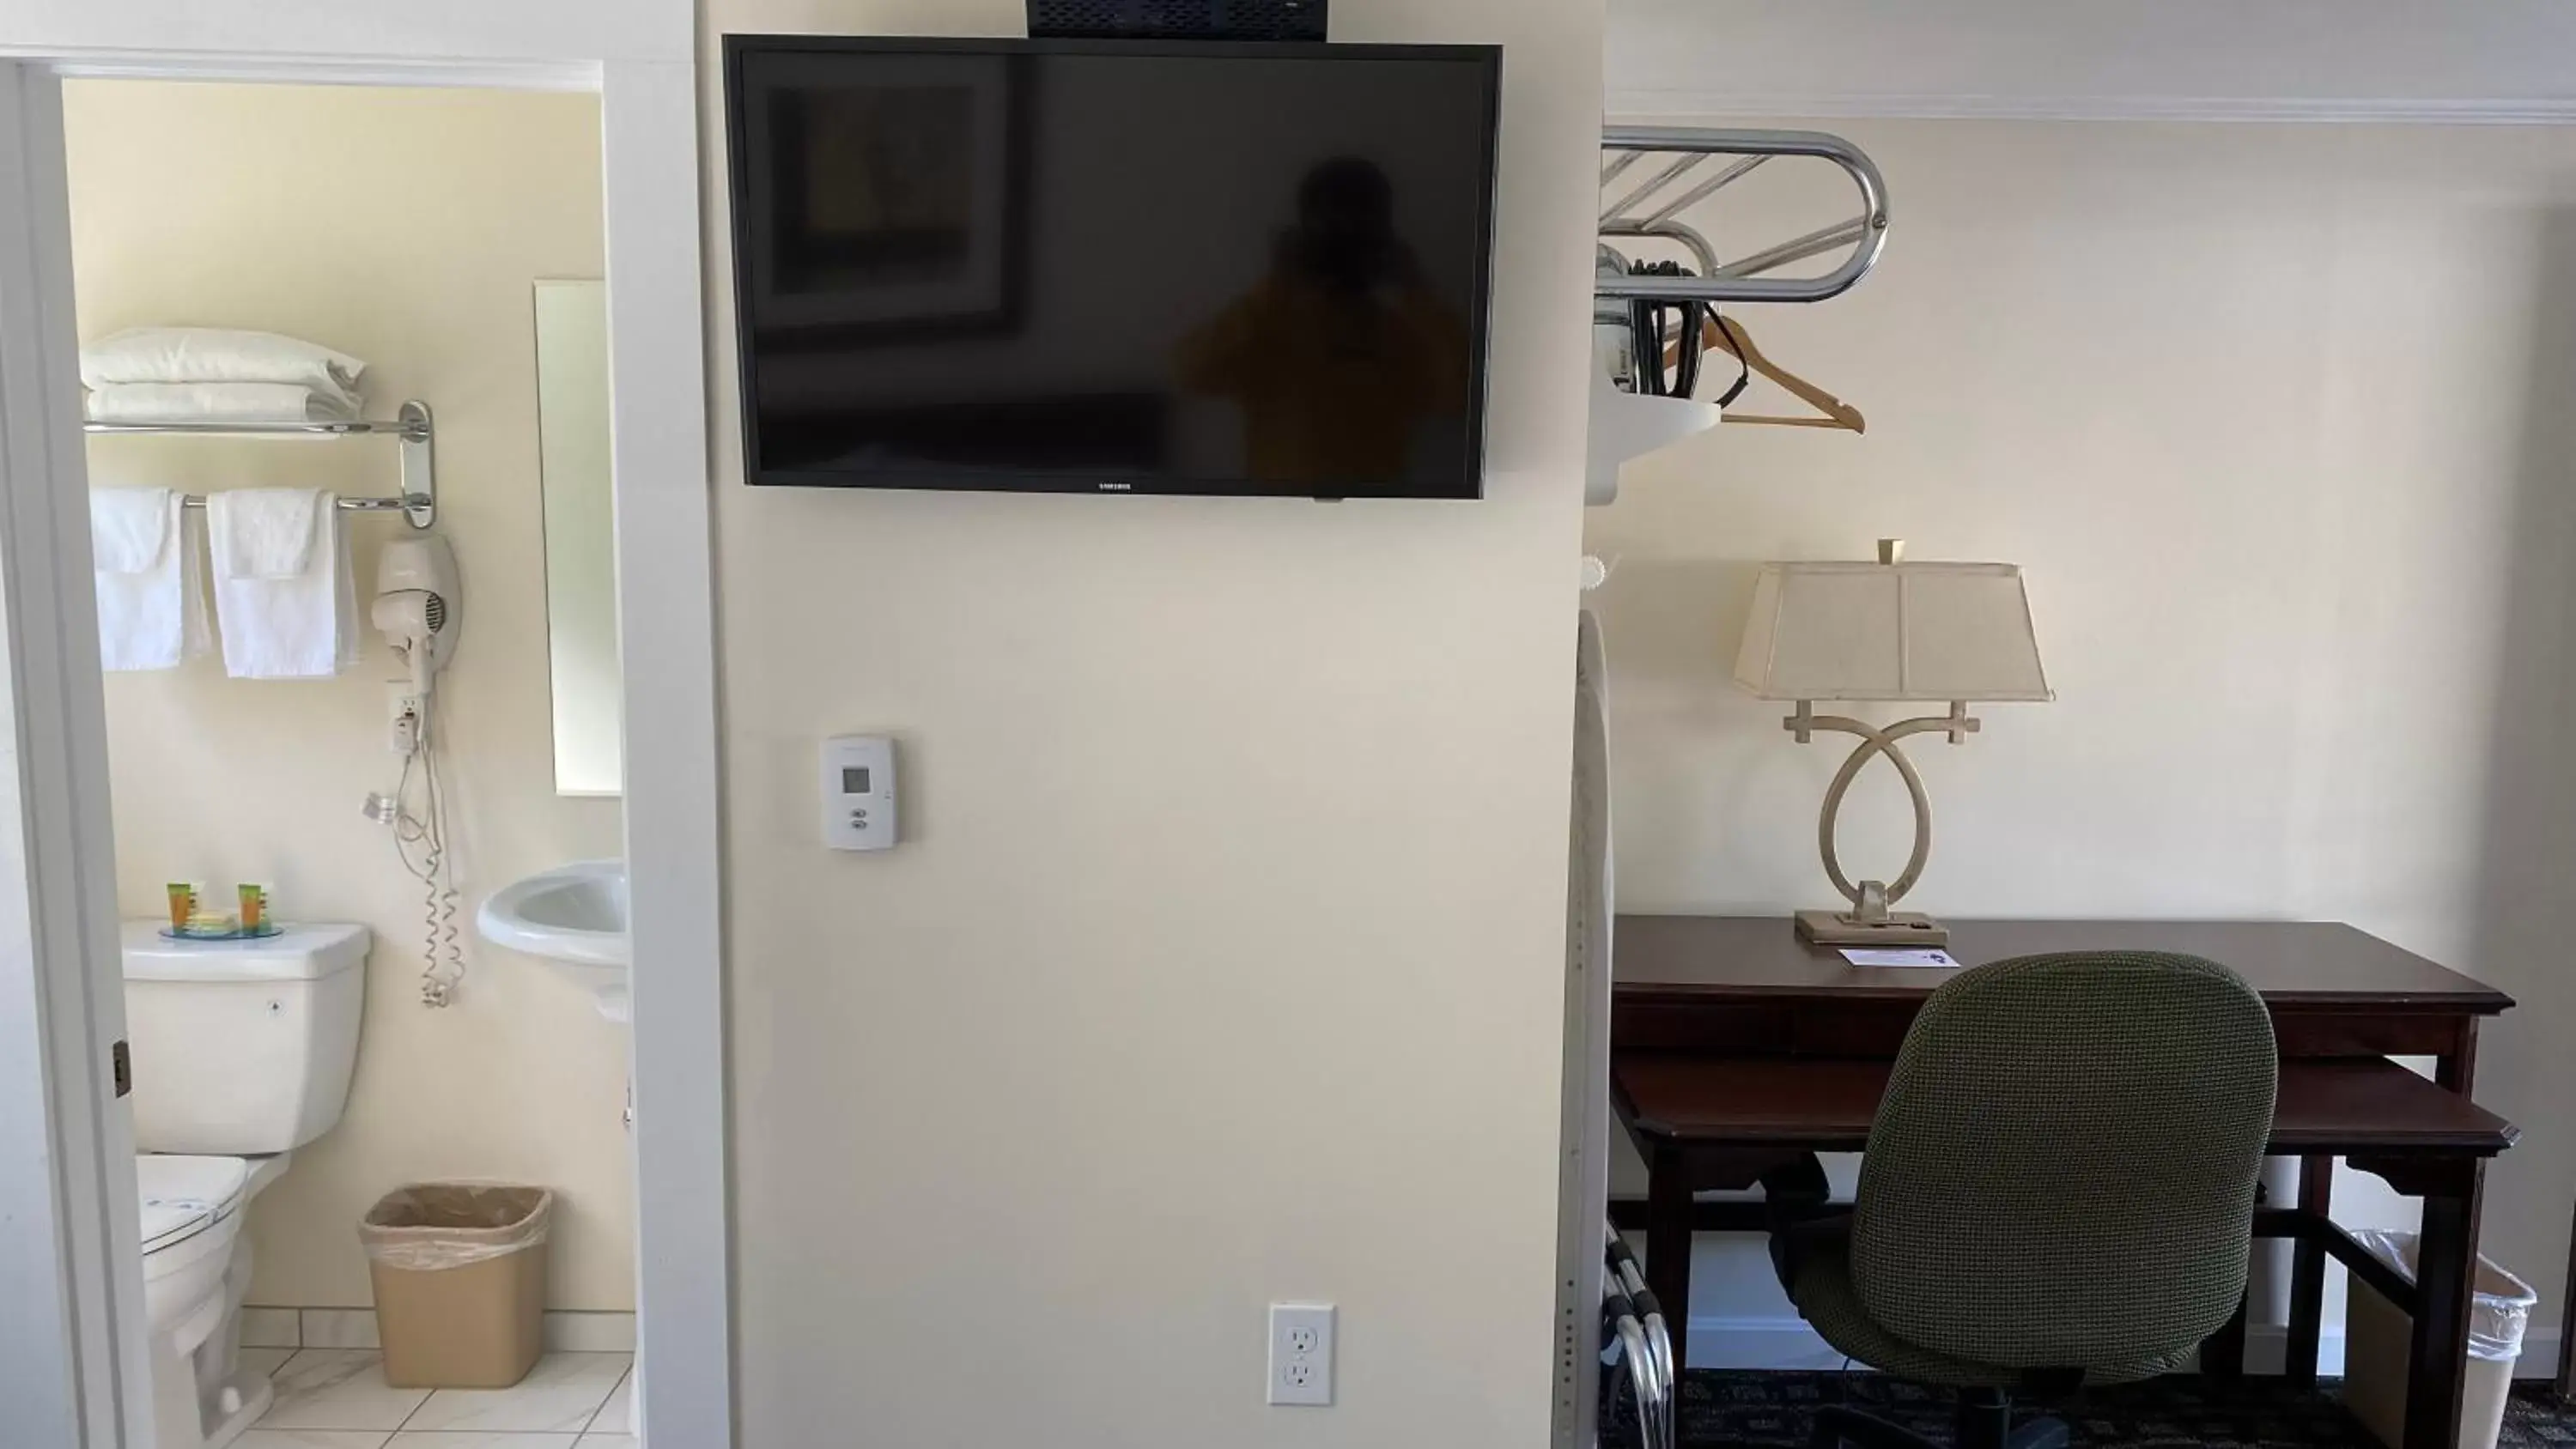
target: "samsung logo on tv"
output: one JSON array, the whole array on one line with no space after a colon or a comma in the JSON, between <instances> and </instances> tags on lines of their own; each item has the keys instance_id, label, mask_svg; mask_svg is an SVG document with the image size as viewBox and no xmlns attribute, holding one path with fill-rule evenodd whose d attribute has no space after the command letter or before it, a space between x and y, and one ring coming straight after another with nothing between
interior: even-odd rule
<instances>
[{"instance_id":1,"label":"samsung logo on tv","mask_svg":"<svg viewBox=\"0 0 2576 1449\"><path fill-rule=\"evenodd\" d=\"M1102 481L1097 484L1099 491L1109 491L1132 492L1134 488L1134 484L1130 482L1114 481Z\"/></svg>"}]
</instances>

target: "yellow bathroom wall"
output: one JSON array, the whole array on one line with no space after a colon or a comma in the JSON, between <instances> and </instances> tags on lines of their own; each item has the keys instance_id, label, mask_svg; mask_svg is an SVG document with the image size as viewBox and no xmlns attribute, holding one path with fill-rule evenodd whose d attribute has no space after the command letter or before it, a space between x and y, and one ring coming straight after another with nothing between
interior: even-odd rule
<instances>
[{"instance_id":1,"label":"yellow bathroom wall","mask_svg":"<svg viewBox=\"0 0 2576 1449\"><path fill-rule=\"evenodd\" d=\"M591 95L82 81L65 86L80 331L85 339L143 323L249 327L300 335L366 359L373 413L417 397L436 410L440 521L463 575L461 639L440 688L469 973L449 1010L419 1004L424 889L397 864L391 839L359 813L368 792L394 788L384 684L399 671L371 629L362 666L330 682L234 682L212 658L165 673L110 675L107 689L121 906L131 916L157 912L166 880L270 881L287 916L364 922L376 933L357 1074L346 1116L253 1205L257 1305L365 1306L371 1293L353 1226L376 1195L406 1180L467 1175L539 1182L560 1192L550 1300L558 1309L632 1308L631 1160L622 1124L627 1032L597 1016L586 993L539 962L483 945L471 932L471 912L493 887L554 863L621 853L618 802L554 793L531 283L602 274L599 111ZM259 484L323 486L354 495L394 490L394 444L103 437L89 445L93 481L206 489ZM380 544L405 532L396 518L359 516L354 536L362 614Z\"/></svg>"}]
</instances>

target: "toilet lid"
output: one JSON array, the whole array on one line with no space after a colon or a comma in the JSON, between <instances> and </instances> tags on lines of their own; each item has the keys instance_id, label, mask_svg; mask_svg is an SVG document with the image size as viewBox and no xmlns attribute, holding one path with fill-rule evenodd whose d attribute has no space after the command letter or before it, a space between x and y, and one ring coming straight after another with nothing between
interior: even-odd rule
<instances>
[{"instance_id":1,"label":"toilet lid","mask_svg":"<svg viewBox=\"0 0 2576 1449\"><path fill-rule=\"evenodd\" d=\"M147 1255L183 1242L225 1220L238 1210L249 1176L249 1165L242 1158L148 1154L136 1156L143 1253Z\"/></svg>"}]
</instances>

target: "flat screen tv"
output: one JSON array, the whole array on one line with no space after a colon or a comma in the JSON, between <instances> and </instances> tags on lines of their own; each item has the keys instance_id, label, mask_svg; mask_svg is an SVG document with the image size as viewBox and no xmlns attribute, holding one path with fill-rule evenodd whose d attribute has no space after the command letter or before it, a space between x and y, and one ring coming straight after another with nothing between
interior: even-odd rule
<instances>
[{"instance_id":1,"label":"flat screen tv","mask_svg":"<svg viewBox=\"0 0 2576 1449\"><path fill-rule=\"evenodd\" d=\"M1493 47L1131 41L866 39L732 35L724 47L746 478L759 485L1184 494L1470 498L1480 495L1499 51Z\"/></svg>"}]
</instances>

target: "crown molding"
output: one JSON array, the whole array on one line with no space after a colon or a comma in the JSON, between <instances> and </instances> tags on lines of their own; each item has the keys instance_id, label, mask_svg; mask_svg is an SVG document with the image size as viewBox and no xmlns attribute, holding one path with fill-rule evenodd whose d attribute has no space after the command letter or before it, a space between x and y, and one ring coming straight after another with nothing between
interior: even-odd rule
<instances>
[{"instance_id":1,"label":"crown molding","mask_svg":"<svg viewBox=\"0 0 2576 1449\"><path fill-rule=\"evenodd\" d=\"M1837 93L1760 93L1630 88L1610 91L1604 108L1613 125L1749 119L1851 119L2198 122L2340 124L2549 125L2576 123L2576 97L2450 99L2407 97L2274 98L2230 96L2079 96Z\"/></svg>"}]
</instances>

